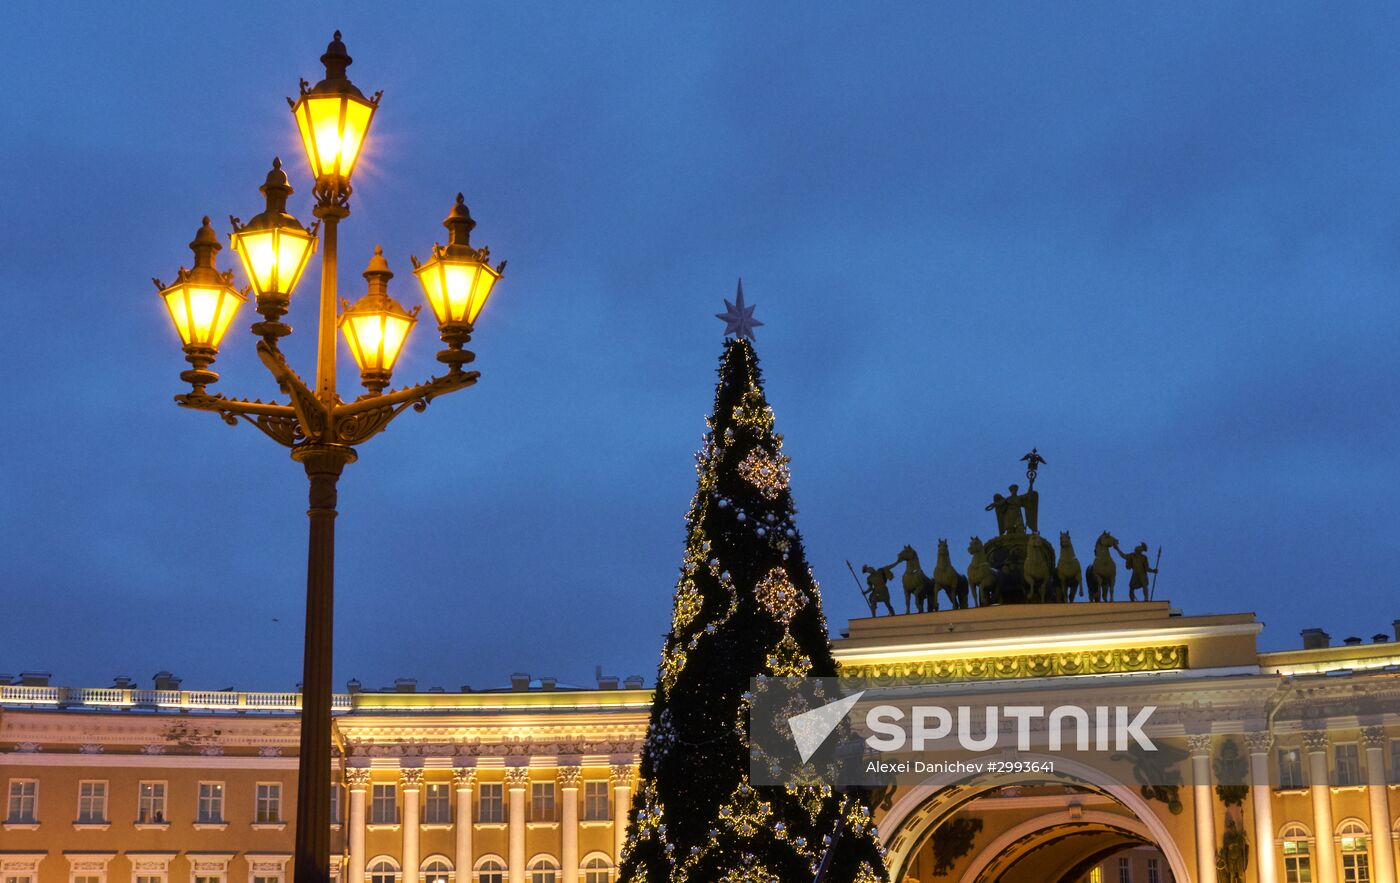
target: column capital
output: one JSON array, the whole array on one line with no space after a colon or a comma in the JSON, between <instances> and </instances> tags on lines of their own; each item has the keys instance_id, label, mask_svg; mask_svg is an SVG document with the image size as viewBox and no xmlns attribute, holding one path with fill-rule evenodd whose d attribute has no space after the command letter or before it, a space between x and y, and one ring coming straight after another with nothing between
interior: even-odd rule
<instances>
[{"instance_id":1,"label":"column capital","mask_svg":"<svg viewBox=\"0 0 1400 883\"><path fill-rule=\"evenodd\" d=\"M614 787L631 787L633 778L633 767L629 764L614 764L610 766L610 775L611 781Z\"/></svg>"},{"instance_id":2,"label":"column capital","mask_svg":"<svg viewBox=\"0 0 1400 883\"><path fill-rule=\"evenodd\" d=\"M477 777L477 771L475 767L454 767L452 775L455 790L470 790L474 787Z\"/></svg>"},{"instance_id":3,"label":"column capital","mask_svg":"<svg viewBox=\"0 0 1400 883\"><path fill-rule=\"evenodd\" d=\"M559 786L563 789L577 789L582 779L582 766L560 766L557 771L557 779Z\"/></svg>"},{"instance_id":4,"label":"column capital","mask_svg":"<svg viewBox=\"0 0 1400 883\"><path fill-rule=\"evenodd\" d=\"M1263 731L1252 732L1246 733L1244 737L1249 754L1266 754L1271 748L1274 742L1274 737L1271 732Z\"/></svg>"},{"instance_id":5,"label":"column capital","mask_svg":"<svg viewBox=\"0 0 1400 883\"><path fill-rule=\"evenodd\" d=\"M1187 736L1187 744L1191 754L1194 757L1208 757L1211 751L1212 739L1211 734L1195 734Z\"/></svg>"},{"instance_id":6,"label":"column capital","mask_svg":"<svg viewBox=\"0 0 1400 883\"><path fill-rule=\"evenodd\" d=\"M422 768L414 767L400 768L400 785L403 791L414 791L421 790L424 777Z\"/></svg>"},{"instance_id":7,"label":"column capital","mask_svg":"<svg viewBox=\"0 0 1400 883\"><path fill-rule=\"evenodd\" d=\"M1362 729L1361 733L1364 744L1367 749L1383 749L1389 740L1388 736L1384 728L1380 726L1370 726Z\"/></svg>"},{"instance_id":8,"label":"column capital","mask_svg":"<svg viewBox=\"0 0 1400 883\"><path fill-rule=\"evenodd\" d=\"M505 771L506 779L510 790L524 790L529 783L530 775L530 769L526 766L519 766L515 767L508 767Z\"/></svg>"},{"instance_id":9,"label":"column capital","mask_svg":"<svg viewBox=\"0 0 1400 883\"><path fill-rule=\"evenodd\" d=\"M366 791L370 782L370 770L366 768L346 768L345 775L348 789L352 791Z\"/></svg>"},{"instance_id":10,"label":"column capital","mask_svg":"<svg viewBox=\"0 0 1400 883\"><path fill-rule=\"evenodd\" d=\"M1327 732L1319 730L1305 732L1303 736L1304 745L1309 753L1326 753L1330 740Z\"/></svg>"}]
</instances>

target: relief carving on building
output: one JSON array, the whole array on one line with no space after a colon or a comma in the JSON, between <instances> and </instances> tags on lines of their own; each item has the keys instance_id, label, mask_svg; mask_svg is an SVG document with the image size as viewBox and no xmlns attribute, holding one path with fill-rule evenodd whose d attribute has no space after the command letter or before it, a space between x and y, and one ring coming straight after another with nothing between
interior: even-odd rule
<instances>
[{"instance_id":1,"label":"relief carving on building","mask_svg":"<svg viewBox=\"0 0 1400 883\"><path fill-rule=\"evenodd\" d=\"M1188 668L1188 648L1186 644L1135 648L1113 648L1051 653L841 665L841 677L868 680L880 687L902 682L955 682L1173 670Z\"/></svg>"}]
</instances>

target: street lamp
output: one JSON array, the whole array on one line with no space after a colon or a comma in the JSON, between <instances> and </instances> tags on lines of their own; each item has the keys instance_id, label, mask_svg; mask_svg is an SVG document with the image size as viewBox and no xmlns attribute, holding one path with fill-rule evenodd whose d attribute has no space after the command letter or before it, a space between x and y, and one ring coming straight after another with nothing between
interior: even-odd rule
<instances>
[{"instance_id":1,"label":"street lamp","mask_svg":"<svg viewBox=\"0 0 1400 883\"><path fill-rule=\"evenodd\" d=\"M192 243L194 268L180 270L172 286L155 280L192 368L179 375L192 389L174 398L182 407L214 412L231 426L246 421L289 450L310 480L306 619L294 870L296 883L329 883L333 562L336 485L344 466L357 460L356 447L378 433L407 408L422 412L433 398L474 385L480 372L462 370L475 356L464 348L481 308L505 266L487 266L488 250L471 248L467 237L474 224L460 194L448 219L449 245L434 247L432 260L417 269L448 348L437 355L447 373L410 387L385 391L420 307L406 310L388 294L389 266L378 246L366 270L367 294L337 314L337 224L349 215L350 180L382 93L366 98L344 75L351 62L338 31L322 57L327 76L312 88L303 79L298 100L289 99L313 174L316 224L308 229L287 212L286 203L293 190L277 159L261 188L267 207L246 224L232 217L231 246L241 260L263 320L252 325L258 355L289 400L285 403L231 398L206 391L219 377L211 369L222 339L248 292L235 288L231 271L218 271L214 259L221 246L206 216ZM293 330L280 320L289 308L292 292L318 242L321 246L321 285L314 389L288 365L278 342ZM336 384L336 331L339 326L359 368L366 393L347 403L338 395ZM436 268L437 283L425 279Z\"/></svg>"}]
</instances>

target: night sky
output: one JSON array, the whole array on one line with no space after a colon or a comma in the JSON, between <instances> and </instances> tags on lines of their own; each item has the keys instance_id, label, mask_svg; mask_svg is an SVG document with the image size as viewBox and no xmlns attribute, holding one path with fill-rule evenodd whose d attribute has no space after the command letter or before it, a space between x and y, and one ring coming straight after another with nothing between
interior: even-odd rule
<instances>
[{"instance_id":1,"label":"night sky","mask_svg":"<svg viewBox=\"0 0 1400 883\"><path fill-rule=\"evenodd\" d=\"M669 610L724 326L714 318L740 276L762 322L756 343L792 467L798 518L834 629L865 610L844 561L887 564L909 542L932 564L937 537L951 537L960 569L968 536L995 533L986 502L1021 475L1020 455L1040 447L1041 532L1071 531L1084 561L1099 530L1164 548L1158 594L1188 613L1257 612L1266 649L1297 646L1300 627L1366 637L1391 630L1400 544L1400 372L1394 353L1400 334L1400 9L1383 5L1189 4L739 4L203 5L12 3L0 32L0 300L9 310L0 349L8 379L0 440L0 671L51 670L57 683L89 686L169 668L195 689L289 690L300 678L306 532L303 470L259 432L174 406L184 359L150 277L172 278L204 213L227 243L228 215L252 216L273 154L287 161L297 216L311 220L308 168L284 97L322 76L318 58L335 28L343 30L357 86L384 92L341 235L341 295L356 300L373 246L382 242L401 302L423 304L407 256L426 256L459 189L479 223L472 239L510 263L474 339L481 384L402 417L347 469L339 490L336 683L502 686L513 670L591 685L594 669L653 677ZM276 389L255 355L245 307L216 364L222 393L270 398ZM310 375L318 258L294 296L286 352ZM436 329L425 314L395 372L396 385L435 374Z\"/></svg>"}]
</instances>

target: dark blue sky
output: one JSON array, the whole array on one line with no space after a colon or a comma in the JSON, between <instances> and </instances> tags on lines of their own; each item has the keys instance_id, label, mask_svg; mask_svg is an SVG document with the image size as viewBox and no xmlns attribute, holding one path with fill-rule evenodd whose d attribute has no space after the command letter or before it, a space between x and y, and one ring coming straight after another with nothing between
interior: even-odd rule
<instances>
[{"instance_id":1,"label":"dark blue sky","mask_svg":"<svg viewBox=\"0 0 1400 883\"><path fill-rule=\"evenodd\" d=\"M582 4L141 6L13 4L1 30L0 299L10 310L0 352L10 377L0 437L0 572L5 592L0 670L48 669L68 685L174 669L193 687L287 690L299 679L306 529L302 470L260 434L173 406L183 358L149 277L172 277L202 216L254 215L270 157L280 152L299 190L290 207L310 219L308 171L283 97L310 78L332 30L343 29L359 86L385 92L342 233L342 293L354 300L373 244L383 243L400 301L422 303L407 257L426 254L458 189L480 223L473 238L511 262L475 338L481 385L402 418L347 470L340 491L336 681L492 686L516 670L588 683L595 667L652 677L669 607L723 326L712 317L740 274L763 322L757 345L792 465L799 518L833 626L863 610L842 560L888 562L906 541L931 557L937 536L956 540L992 532L983 504L1020 474L1017 458L1034 444L1050 459L1040 479L1042 531L1072 530L1083 558L1100 529L1165 547L1158 592L1189 613L1257 611L1267 647L1294 646L1302 626L1370 637L1400 615L1396 602L1400 310L1400 10L1378 5L1045 5ZM254 355L246 311L223 347L220 391L267 398L275 389ZM293 301L290 356L309 373L316 267ZM433 374L436 333L425 320L410 339L396 381Z\"/></svg>"}]
</instances>

